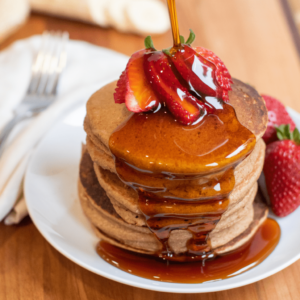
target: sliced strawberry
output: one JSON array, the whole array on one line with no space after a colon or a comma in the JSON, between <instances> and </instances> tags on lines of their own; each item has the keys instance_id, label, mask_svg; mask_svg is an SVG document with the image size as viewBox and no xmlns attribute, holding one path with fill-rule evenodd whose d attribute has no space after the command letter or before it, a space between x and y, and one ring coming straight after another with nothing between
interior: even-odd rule
<instances>
[{"instance_id":1,"label":"sliced strawberry","mask_svg":"<svg viewBox=\"0 0 300 300\"><path fill-rule=\"evenodd\" d=\"M117 83L117 87L114 96L115 103L125 103L129 111L136 112L136 113L149 111L157 107L159 103L158 99L151 87L145 75L143 67L144 55L150 51L148 50L142 50L133 54L130 59L125 70Z\"/></svg>"},{"instance_id":2,"label":"sliced strawberry","mask_svg":"<svg viewBox=\"0 0 300 300\"><path fill-rule=\"evenodd\" d=\"M126 81L127 83L126 75L125 71L123 71L117 83L117 87L116 87L114 95L114 99L115 103L116 103L120 104L125 103L125 98L127 87Z\"/></svg>"},{"instance_id":3,"label":"sliced strawberry","mask_svg":"<svg viewBox=\"0 0 300 300\"><path fill-rule=\"evenodd\" d=\"M295 129L295 124L289 115L284 106L280 101L270 96L266 95L262 95L262 96L265 101L268 112L268 122L267 129L263 137L264 140L266 144L268 144L278 140L275 127L284 124L290 124L291 131Z\"/></svg>"},{"instance_id":4,"label":"sliced strawberry","mask_svg":"<svg viewBox=\"0 0 300 300\"><path fill-rule=\"evenodd\" d=\"M228 102L228 91L231 90L231 84L232 82L231 77L227 69L221 60L212 52L201 47L193 48L186 44L173 54L171 56L172 61L178 71L191 88L191 89L195 91L201 96L209 96L216 97L225 101Z\"/></svg>"},{"instance_id":5,"label":"sliced strawberry","mask_svg":"<svg viewBox=\"0 0 300 300\"><path fill-rule=\"evenodd\" d=\"M214 77L215 70L216 68L214 64L205 59L197 53L194 49L187 45L182 45L182 48L175 52L171 55L171 59L176 68L180 74L193 90L197 91L200 96L205 95L214 97L218 96L216 90L218 86Z\"/></svg>"},{"instance_id":6,"label":"sliced strawberry","mask_svg":"<svg viewBox=\"0 0 300 300\"><path fill-rule=\"evenodd\" d=\"M160 51L156 51L145 55L144 66L146 76L157 95L160 95L161 102L166 104L171 113L178 119L178 121L186 125L194 123L200 116L201 112L204 108L204 104L195 97L189 93L188 89L181 84L175 75L167 55Z\"/></svg>"},{"instance_id":7,"label":"sliced strawberry","mask_svg":"<svg viewBox=\"0 0 300 300\"><path fill-rule=\"evenodd\" d=\"M159 103L158 98L154 92L145 74L144 69L144 57L150 50L141 50L132 55L128 63L126 68L127 86L127 90L125 98L125 102L127 107L130 111L137 112L143 112L151 110L157 107Z\"/></svg>"},{"instance_id":8,"label":"sliced strawberry","mask_svg":"<svg viewBox=\"0 0 300 300\"><path fill-rule=\"evenodd\" d=\"M218 83L222 90L222 91L218 89L217 92L217 97L218 97L222 98L224 102L229 102L228 92L231 90L231 84L233 83L229 72L224 64L219 57L214 54L213 52L202 47L196 47L194 48L198 55L199 55L203 57L215 65L216 67L215 73L216 79Z\"/></svg>"}]
</instances>

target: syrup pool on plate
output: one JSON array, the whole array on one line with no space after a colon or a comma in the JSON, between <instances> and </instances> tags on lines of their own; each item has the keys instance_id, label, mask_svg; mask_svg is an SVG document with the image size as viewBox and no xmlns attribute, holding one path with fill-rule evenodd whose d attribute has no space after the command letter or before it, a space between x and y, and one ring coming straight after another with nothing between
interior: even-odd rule
<instances>
[{"instance_id":1,"label":"syrup pool on plate","mask_svg":"<svg viewBox=\"0 0 300 300\"><path fill-rule=\"evenodd\" d=\"M260 264L275 248L278 243L280 236L280 228L277 222L272 219L267 219L261 226L249 242L231 253L216 258L212 260L206 260L204 266L201 261L188 263L181 263L164 261L151 256L136 254L132 252L124 250L102 241L98 244L97 249L98 254L106 261L112 265L124 271L137 276L158 281L181 283L200 283L224 279L232 277L242 273Z\"/></svg>"}]
</instances>

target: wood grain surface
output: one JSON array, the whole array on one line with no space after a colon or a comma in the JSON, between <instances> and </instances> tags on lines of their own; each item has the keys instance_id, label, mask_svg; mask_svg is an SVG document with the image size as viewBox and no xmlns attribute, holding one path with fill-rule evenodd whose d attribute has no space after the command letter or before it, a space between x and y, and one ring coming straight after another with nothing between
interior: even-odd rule
<instances>
[{"instance_id":1,"label":"wood grain surface","mask_svg":"<svg viewBox=\"0 0 300 300\"><path fill-rule=\"evenodd\" d=\"M299 60L279 0L177 0L180 28L183 35L188 35L188 29L192 28L197 35L196 44L213 50L225 63L232 75L255 86L259 92L276 96L286 104L300 111L300 73ZM159 293L131 287L117 283L94 274L78 266L57 252L41 235L28 217L20 225L9 227L0 224L0 299L124 299L147 300L171 299L240 300L249 300L264 299L281 300L300 299L300 261L271 277L247 286L222 292L192 295ZM41 33L45 30L68 30L71 38L87 41L94 44L110 48L129 55L133 52L143 47L143 39L138 36L122 34L112 29L103 29L82 23L45 16L32 14L25 25L16 33L0 45L2 50L18 39ZM159 49L169 47L171 43L171 32L154 38L155 47Z\"/></svg>"}]
</instances>

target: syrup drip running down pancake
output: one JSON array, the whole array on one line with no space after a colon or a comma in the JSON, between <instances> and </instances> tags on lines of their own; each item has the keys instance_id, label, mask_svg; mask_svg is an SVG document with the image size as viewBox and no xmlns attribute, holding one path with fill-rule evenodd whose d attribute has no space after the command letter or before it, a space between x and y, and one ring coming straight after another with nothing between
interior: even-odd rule
<instances>
[{"instance_id":1,"label":"syrup drip running down pancake","mask_svg":"<svg viewBox=\"0 0 300 300\"><path fill-rule=\"evenodd\" d=\"M176 255L176 260L200 259L213 255L207 236L215 228L229 204L228 196L235 185L234 167L251 152L255 144L255 136L238 122L233 109L230 105L224 103L218 114L205 116L201 123L194 126L184 127L175 121L168 111L162 109L154 114L134 114L127 122L114 132L110 139L110 149L115 156L117 172L121 180L136 190L139 195L139 206L145 217L149 228L161 242L163 246L162 251L157 255L170 259L174 259L174 253L169 249L168 241L172 230L185 229L192 233L193 237L187 246L188 250L183 258ZM176 197L170 197L170 188L173 184L172 192ZM219 134L211 136L212 130Z\"/></svg>"}]
</instances>

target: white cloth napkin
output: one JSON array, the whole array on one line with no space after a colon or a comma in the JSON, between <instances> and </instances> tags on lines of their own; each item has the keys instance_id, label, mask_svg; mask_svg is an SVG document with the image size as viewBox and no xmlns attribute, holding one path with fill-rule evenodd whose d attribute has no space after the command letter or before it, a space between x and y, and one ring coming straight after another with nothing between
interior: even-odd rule
<instances>
[{"instance_id":1,"label":"white cloth napkin","mask_svg":"<svg viewBox=\"0 0 300 300\"><path fill-rule=\"evenodd\" d=\"M110 50L79 41L69 41L67 49L68 59L66 68L60 78L58 88L58 94L55 103L33 120L24 124L10 141L0 159L0 222L11 211L5 220L5 224L12 224L20 222L22 218L28 215L23 194L23 180L27 164L32 150L37 143L52 126L56 122L65 114L76 106L83 103L75 103L67 96L77 91L83 101L87 101L91 94L107 82L117 79L126 66L128 57ZM17 42L4 51L0 52L0 131L13 114L13 110L23 98L30 80L32 63L39 49L41 42L41 36L36 36Z\"/></svg>"}]
</instances>

